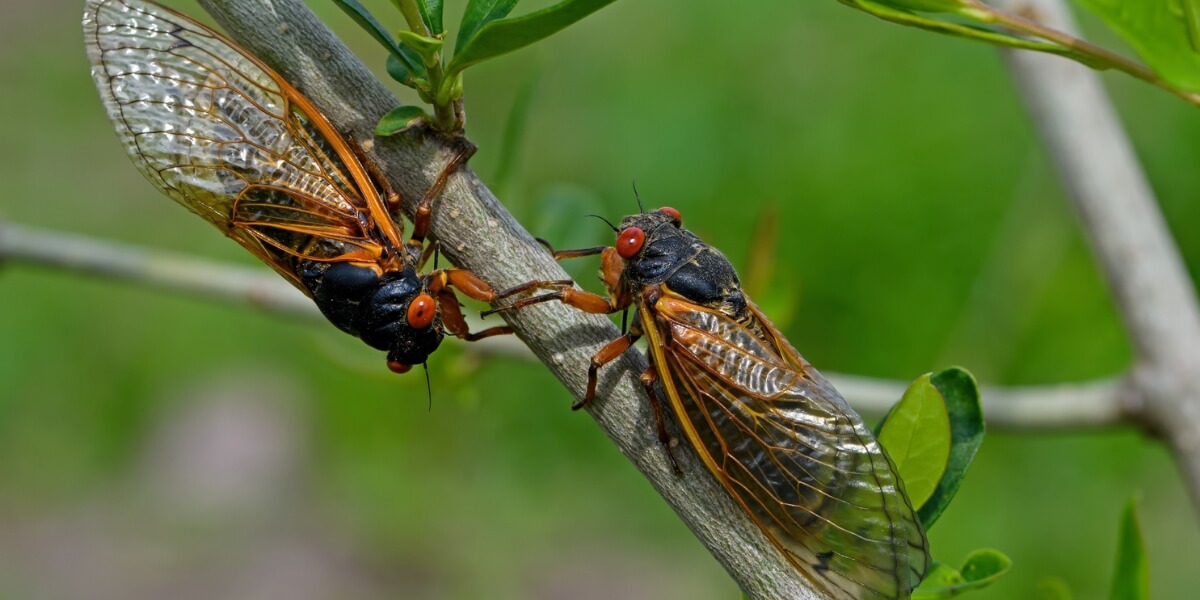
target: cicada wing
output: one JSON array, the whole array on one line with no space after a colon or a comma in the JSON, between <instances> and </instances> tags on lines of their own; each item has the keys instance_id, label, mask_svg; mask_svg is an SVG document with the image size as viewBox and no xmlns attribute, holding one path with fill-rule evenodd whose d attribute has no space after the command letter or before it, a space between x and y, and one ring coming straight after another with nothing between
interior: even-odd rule
<instances>
[{"instance_id":1,"label":"cicada wing","mask_svg":"<svg viewBox=\"0 0 1200 600\"><path fill-rule=\"evenodd\" d=\"M84 31L93 77L125 149L144 176L167 195L210 222L296 282L289 256L328 261L374 261L382 251L375 228L385 241L400 248L400 236L365 171L344 140L310 102L266 66L205 26L163 7L138 0L89 0L85 8Z\"/></svg>"},{"instance_id":2,"label":"cicada wing","mask_svg":"<svg viewBox=\"0 0 1200 600\"><path fill-rule=\"evenodd\" d=\"M661 349L678 397L669 398L697 450L708 455L706 462L721 482L782 551L808 577L836 599L907 598L926 570L928 557L925 537L891 461L861 419L812 367L787 360L773 341L774 328L764 317L746 326L720 314L667 294L651 310L664 335Z\"/></svg>"}]
</instances>

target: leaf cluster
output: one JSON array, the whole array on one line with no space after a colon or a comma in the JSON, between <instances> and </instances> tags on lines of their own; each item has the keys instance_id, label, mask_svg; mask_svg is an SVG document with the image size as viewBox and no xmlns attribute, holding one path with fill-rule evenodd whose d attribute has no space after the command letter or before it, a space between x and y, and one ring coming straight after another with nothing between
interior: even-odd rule
<instances>
[{"instance_id":1,"label":"leaf cluster","mask_svg":"<svg viewBox=\"0 0 1200 600\"><path fill-rule=\"evenodd\" d=\"M386 114L377 125L376 134L385 136L397 134L422 121L428 121L444 131L460 132L465 124L463 72L470 67L540 41L599 10L615 0L564 0L551 6L516 17L509 17L519 0L469 0L460 22L452 53L447 52L442 0L391 0L407 22L408 28L397 31L395 37L357 0L334 0L336 4L388 51L386 66L390 76L402 84L414 89L422 100L434 108L432 117L419 106L402 106Z\"/></svg>"}]
</instances>

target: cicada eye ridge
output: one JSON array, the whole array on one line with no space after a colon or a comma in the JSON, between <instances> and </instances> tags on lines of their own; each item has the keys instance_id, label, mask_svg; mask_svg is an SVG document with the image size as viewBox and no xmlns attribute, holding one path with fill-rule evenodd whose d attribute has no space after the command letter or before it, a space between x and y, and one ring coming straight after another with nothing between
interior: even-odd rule
<instances>
[{"instance_id":1,"label":"cicada eye ridge","mask_svg":"<svg viewBox=\"0 0 1200 600\"><path fill-rule=\"evenodd\" d=\"M625 259L630 259L641 250L645 240L645 234L642 229L635 227L630 227L620 232L616 244L617 251L620 256Z\"/></svg>"}]
</instances>

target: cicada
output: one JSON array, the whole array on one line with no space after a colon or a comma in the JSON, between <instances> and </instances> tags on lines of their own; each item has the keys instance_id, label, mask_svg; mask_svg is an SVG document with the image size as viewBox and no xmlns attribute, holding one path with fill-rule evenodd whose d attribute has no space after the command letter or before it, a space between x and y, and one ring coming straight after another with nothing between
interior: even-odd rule
<instances>
[{"instance_id":1,"label":"cicada","mask_svg":"<svg viewBox=\"0 0 1200 600\"><path fill-rule=\"evenodd\" d=\"M657 381L684 435L708 469L794 567L830 598L859 600L907 598L926 572L929 560L926 539L892 461L860 417L742 291L735 270L721 252L682 227L681 213L670 207L625 217L616 228L616 246L554 252L556 259L601 254L601 276L609 296L596 295L558 282L533 281L499 293L503 298L534 289L553 289L489 311L512 310L555 299L589 313L610 314L633 307L637 317L628 332L601 348L592 358L585 396L573 408L578 408L595 398L598 370L646 337L650 366L640 377L655 411L660 439L670 453Z\"/></svg>"},{"instance_id":2,"label":"cicada","mask_svg":"<svg viewBox=\"0 0 1200 600\"><path fill-rule=\"evenodd\" d=\"M179 13L143 0L88 0L82 25L93 78L122 143L138 169L155 187L232 238L314 300L323 314L338 328L387 353L388 367L401 374L426 361L447 333L470 341L512 331L505 326L469 333L453 288L476 300L492 301L493 288L467 270L449 269L420 273L433 248L425 245L432 204L450 171L470 155L465 149L457 154L419 205L409 240L403 240L398 197L352 138L342 136L312 102L261 61L216 32Z\"/></svg>"}]
</instances>

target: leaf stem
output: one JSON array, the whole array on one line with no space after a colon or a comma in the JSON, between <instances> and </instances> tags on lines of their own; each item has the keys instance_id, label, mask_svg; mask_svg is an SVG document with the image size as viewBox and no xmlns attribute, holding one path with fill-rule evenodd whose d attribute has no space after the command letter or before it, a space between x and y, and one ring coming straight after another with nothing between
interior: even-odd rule
<instances>
[{"instance_id":1,"label":"leaf stem","mask_svg":"<svg viewBox=\"0 0 1200 600\"><path fill-rule=\"evenodd\" d=\"M435 125L441 130L451 132L459 132L465 127L465 115L460 84L450 87L451 83L447 82L441 52L435 53L428 68L428 73L432 95ZM426 37L441 37L429 30L425 24L415 0L393 0L393 2L404 16L410 30L419 35Z\"/></svg>"},{"instance_id":2,"label":"leaf stem","mask_svg":"<svg viewBox=\"0 0 1200 600\"><path fill-rule=\"evenodd\" d=\"M1200 93L1190 92L1166 82L1150 68L1138 62L1102 47L1041 24L1034 20L993 8L977 0L969 0L971 16L983 23L997 25L1019 33L1052 42L1083 56L1096 59L1090 66L1115 69L1167 91L1196 106L1200 106Z\"/></svg>"}]
</instances>

